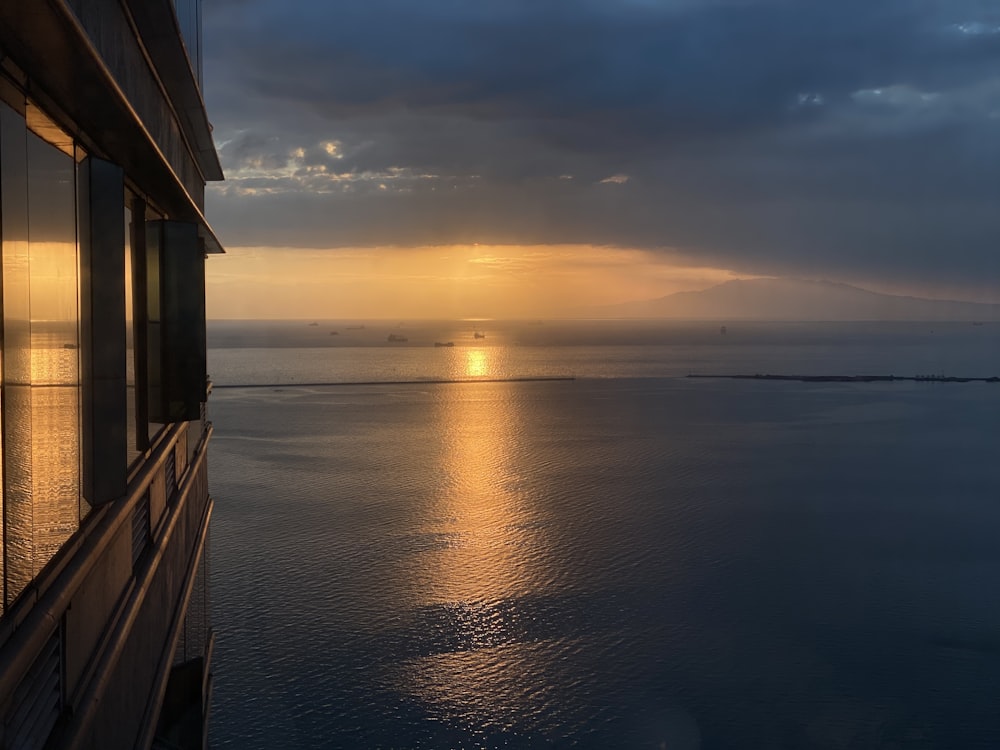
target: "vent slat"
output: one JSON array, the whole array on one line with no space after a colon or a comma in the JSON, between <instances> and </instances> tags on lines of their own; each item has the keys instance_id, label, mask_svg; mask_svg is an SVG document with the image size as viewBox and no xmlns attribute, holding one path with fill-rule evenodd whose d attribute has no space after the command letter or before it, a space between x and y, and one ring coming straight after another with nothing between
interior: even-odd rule
<instances>
[{"instance_id":1,"label":"vent slat","mask_svg":"<svg viewBox=\"0 0 1000 750\"><path fill-rule=\"evenodd\" d=\"M166 498L169 503L177 492L177 482L175 457L172 450L168 455L164 464L164 468L166 491Z\"/></svg>"},{"instance_id":2,"label":"vent slat","mask_svg":"<svg viewBox=\"0 0 1000 750\"><path fill-rule=\"evenodd\" d=\"M133 511L132 522L132 540L133 544L132 551L133 566L136 564L147 547L151 537L150 506L150 497L148 489L137 503Z\"/></svg>"},{"instance_id":3,"label":"vent slat","mask_svg":"<svg viewBox=\"0 0 1000 750\"><path fill-rule=\"evenodd\" d=\"M8 710L4 717L4 734L5 746L27 750L42 750L62 710L62 629L57 627L16 689Z\"/></svg>"}]
</instances>

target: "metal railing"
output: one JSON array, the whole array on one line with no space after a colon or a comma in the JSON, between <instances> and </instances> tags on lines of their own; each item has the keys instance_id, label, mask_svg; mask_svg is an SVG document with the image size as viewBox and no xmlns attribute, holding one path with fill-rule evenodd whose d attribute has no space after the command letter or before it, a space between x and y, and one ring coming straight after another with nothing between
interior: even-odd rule
<instances>
[{"instance_id":1,"label":"metal railing","mask_svg":"<svg viewBox=\"0 0 1000 750\"><path fill-rule=\"evenodd\" d=\"M0 620L0 715L4 732L3 747L33 746L30 737L46 739L55 728L61 746L103 746L99 716L114 712L116 702L134 702L137 688L145 683L151 689L144 708L120 724L132 723L131 736L137 740L144 730L141 721L154 722L205 543L212 504L208 495L206 453L212 425L206 424L188 462L188 423L177 423L167 428L130 484L126 497L96 509L27 592ZM116 582L121 583L120 591L106 590ZM175 489L173 498L165 496L171 484ZM143 638L131 638L133 632L143 632ZM26 741L12 744L15 734ZM177 476L167 477L178 466Z\"/></svg>"}]
</instances>

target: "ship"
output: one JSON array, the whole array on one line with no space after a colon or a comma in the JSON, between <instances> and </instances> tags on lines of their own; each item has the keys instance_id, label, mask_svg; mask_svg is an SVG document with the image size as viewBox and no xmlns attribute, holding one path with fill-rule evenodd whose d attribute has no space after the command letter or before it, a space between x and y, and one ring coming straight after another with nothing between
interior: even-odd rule
<instances>
[{"instance_id":1,"label":"ship","mask_svg":"<svg viewBox=\"0 0 1000 750\"><path fill-rule=\"evenodd\" d=\"M387 338L387 342L396 342L394 343L404 342L408 341L408 338L404 336L395 334L390 334Z\"/></svg>"},{"instance_id":2,"label":"ship","mask_svg":"<svg viewBox=\"0 0 1000 750\"><path fill-rule=\"evenodd\" d=\"M436 347L452 347L454 346L454 342L435 342L434 345Z\"/></svg>"},{"instance_id":3,"label":"ship","mask_svg":"<svg viewBox=\"0 0 1000 750\"><path fill-rule=\"evenodd\" d=\"M474 338L477 339L485 339L486 337L487 336L483 333L478 331L474 331Z\"/></svg>"}]
</instances>

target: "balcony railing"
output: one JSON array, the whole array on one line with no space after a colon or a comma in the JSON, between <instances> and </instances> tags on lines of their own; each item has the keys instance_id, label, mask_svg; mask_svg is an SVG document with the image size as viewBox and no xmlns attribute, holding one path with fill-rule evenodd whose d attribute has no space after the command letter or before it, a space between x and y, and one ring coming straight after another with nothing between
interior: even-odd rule
<instances>
[{"instance_id":1,"label":"balcony railing","mask_svg":"<svg viewBox=\"0 0 1000 750\"><path fill-rule=\"evenodd\" d=\"M211 424L176 423L163 432L150 457L132 479L126 498L96 509L18 601L0 619L0 747L39 748L54 740L57 747L149 747L197 575L201 569L212 507L207 485L206 451Z\"/></svg>"}]
</instances>

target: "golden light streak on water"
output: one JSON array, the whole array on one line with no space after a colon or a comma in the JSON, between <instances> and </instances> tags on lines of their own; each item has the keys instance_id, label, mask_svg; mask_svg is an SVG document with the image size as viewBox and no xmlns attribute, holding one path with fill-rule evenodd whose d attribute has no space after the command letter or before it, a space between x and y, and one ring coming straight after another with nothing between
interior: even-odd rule
<instances>
[{"instance_id":1,"label":"golden light streak on water","mask_svg":"<svg viewBox=\"0 0 1000 750\"><path fill-rule=\"evenodd\" d=\"M465 365L464 376L472 378L481 378L493 374L486 349L480 348L474 349L468 349L465 353Z\"/></svg>"},{"instance_id":2,"label":"golden light streak on water","mask_svg":"<svg viewBox=\"0 0 1000 750\"><path fill-rule=\"evenodd\" d=\"M441 541L425 555L426 564L413 577L417 606L430 613L445 648L401 664L403 687L444 718L474 727L512 728L543 709L545 655L555 651L522 642L519 603L523 597L542 593L552 580L547 544L532 494L526 490L518 454L523 416L508 384L456 386L463 389L459 398L443 399L435 431L441 441L441 493L425 531ZM488 349L470 349L465 358L465 377L490 375Z\"/></svg>"},{"instance_id":3,"label":"golden light streak on water","mask_svg":"<svg viewBox=\"0 0 1000 750\"><path fill-rule=\"evenodd\" d=\"M430 562L433 573L429 601L448 605L481 602L497 602L510 596L525 593L533 587L531 521L534 512L529 497L519 491L519 472L515 453L521 418L504 385L491 386L489 395L473 384L465 387L468 391L439 412L438 434L442 443L441 475L445 481L439 498L436 516L448 542ZM465 375L470 376L488 375L490 371L484 350L471 350ZM499 399L496 395L496 389L504 391Z\"/></svg>"}]
</instances>

